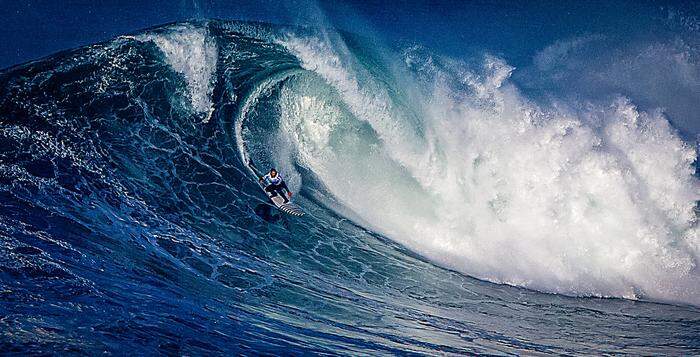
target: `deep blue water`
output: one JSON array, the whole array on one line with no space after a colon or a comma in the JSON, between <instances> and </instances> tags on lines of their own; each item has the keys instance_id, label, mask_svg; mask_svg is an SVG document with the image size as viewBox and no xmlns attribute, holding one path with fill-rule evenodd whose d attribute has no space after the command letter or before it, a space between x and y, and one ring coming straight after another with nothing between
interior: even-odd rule
<instances>
[{"instance_id":1,"label":"deep blue water","mask_svg":"<svg viewBox=\"0 0 700 357\"><path fill-rule=\"evenodd\" d=\"M398 173L384 189L389 196L399 184L412 194L431 185L401 181L420 169L385 163L399 160L387 133L412 133L414 142L424 142L437 127L420 126L427 106L415 103L427 93L413 93L401 76L432 76L451 65L423 71L431 63L416 46L404 52L409 69L393 69L394 54L372 49L367 38L341 34L325 34L335 48L304 46L306 38L325 38L315 30L239 22L205 21L169 25L64 52L0 72L0 351L21 354L137 354L228 355L237 353L381 355L404 354L654 354L691 355L700 353L700 311L697 307L697 267L680 272L649 259L650 278L665 277L682 291L640 282L645 276L632 264L627 272L614 269L623 262L587 259L567 250L575 266L587 268L577 283L522 265L522 272L512 272L507 259L484 265L452 240L433 239L416 227L417 242L404 238L413 223L389 215L399 204L379 208L363 196L375 175ZM276 165L286 174L306 215L300 218L283 215L271 208L241 159L248 156L264 167ZM683 233L658 244L670 247L689 244L675 259L698 259L692 240L698 226L674 216L663 221ZM387 130L382 122L344 119L362 114L358 107L399 120ZM475 93L480 104L493 99L465 83L447 85L454 93ZM642 146L619 147L616 151L643 151L654 123L637 134ZM336 175L334 159L355 172L330 183L326 169ZM441 134L437 142L445 145L436 157L450 157L449 134ZM673 175L679 186L698 188L693 176ZM362 206L388 214L377 221L358 212ZM654 137L682 148L681 140L664 131ZM494 207L494 217L511 222L518 217ZM333 64L349 70L348 62L359 68L353 81ZM356 96L354 90L387 94L379 99ZM316 63L307 48L328 52ZM658 188L640 178L634 185L653 191ZM615 272L597 278L596 264ZM690 203L687 193L678 193L677 205ZM459 258L442 258L441 249L450 249ZM494 168L493 181L511 179ZM604 243L614 252L616 239L605 237ZM332 191L335 182L353 195ZM408 212L419 221L430 214ZM658 216L639 213L649 223ZM636 292L632 299L622 293L629 288ZM291 140L280 145L280 132ZM541 261L556 270L555 261ZM496 148L483 151L498 156Z\"/></svg>"}]
</instances>

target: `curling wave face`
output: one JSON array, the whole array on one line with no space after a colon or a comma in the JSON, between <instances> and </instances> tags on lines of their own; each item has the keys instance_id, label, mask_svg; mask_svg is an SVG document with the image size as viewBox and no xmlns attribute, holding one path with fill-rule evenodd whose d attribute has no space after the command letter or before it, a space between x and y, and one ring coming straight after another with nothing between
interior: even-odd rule
<instances>
[{"instance_id":1,"label":"curling wave face","mask_svg":"<svg viewBox=\"0 0 700 357\"><path fill-rule=\"evenodd\" d=\"M509 80L514 69L498 57L484 56L476 66L433 55L417 46L397 54L370 46L350 35L250 23L212 21L170 25L59 54L0 73L0 195L0 238L0 299L8 317L1 320L3 346L22 352L50 351L59 346L85 352L126 349L188 354L233 351L371 353L489 353L560 352L616 353L621 348L647 354L669 339L679 354L698 350L696 336L678 331L697 330L698 309L620 300L576 299L567 296L598 296L700 304L699 242L695 209L698 196L694 148L678 136L661 111L642 111L631 98L617 96L583 103L560 100L545 105L530 99ZM277 166L308 214L302 219L284 217L266 208L265 200L243 162L250 158L261 166ZM564 310L574 327L568 339L551 340ZM625 346L616 344L620 324L645 322L653 328L626 332ZM571 345L595 337L599 344Z\"/></svg>"},{"instance_id":2,"label":"curling wave face","mask_svg":"<svg viewBox=\"0 0 700 357\"><path fill-rule=\"evenodd\" d=\"M340 202L381 232L438 263L479 278L556 293L650 299L700 304L699 243L695 209L699 184L694 174L695 148L681 140L660 111L642 112L628 98L615 97L598 104L558 103L556 108L534 105L508 81L512 68L497 58L486 56L480 67L472 70L459 63L443 63L413 48L405 52L403 61L415 96L401 100L391 96L392 87L376 79L353 57L342 57L325 41L290 36L281 42L302 61L303 67L323 78L324 84L333 87L332 93L314 93L304 88L283 91L281 138L291 133L300 164L316 175Z\"/></svg>"}]
</instances>

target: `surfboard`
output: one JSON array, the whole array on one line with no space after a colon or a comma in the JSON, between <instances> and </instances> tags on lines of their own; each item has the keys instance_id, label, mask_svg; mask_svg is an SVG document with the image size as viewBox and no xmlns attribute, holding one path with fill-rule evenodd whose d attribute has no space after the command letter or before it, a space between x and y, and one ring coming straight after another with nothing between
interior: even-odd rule
<instances>
[{"instance_id":1,"label":"surfboard","mask_svg":"<svg viewBox=\"0 0 700 357\"><path fill-rule=\"evenodd\" d=\"M263 191L268 197L274 206L278 208L282 212L295 216L303 216L304 213L300 206L294 203L289 198L289 202L285 203L283 198L281 197L279 193L273 197L272 193L265 191L265 185L258 180L256 180ZM249 165L255 174L259 177L263 176L255 166L249 161Z\"/></svg>"},{"instance_id":2,"label":"surfboard","mask_svg":"<svg viewBox=\"0 0 700 357\"><path fill-rule=\"evenodd\" d=\"M291 199L288 203L284 203L282 196L281 198L279 194L273 197L266 191L265 191L268 196L274 205L282 211L288 214L295 216L302 216L304 213L299 206L291 202Z\"/></svg>"}]
</instances>

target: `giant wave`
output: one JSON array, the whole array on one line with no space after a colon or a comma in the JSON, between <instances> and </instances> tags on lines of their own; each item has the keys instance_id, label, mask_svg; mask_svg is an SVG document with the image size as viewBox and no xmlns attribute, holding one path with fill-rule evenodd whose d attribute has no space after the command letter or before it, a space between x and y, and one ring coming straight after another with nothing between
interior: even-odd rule
<instances>
[{"instance_id":1,"label":"giant wave","mask_svg":"<svg viewBox=\"0 0 700 357\"><path fill-rule=\"evenodd\" d=\"M699 199L695 148L681 137L660 110L644 110L623 94L595 100L532 99L510 79L516 70L500 58L487 54L470 63L436 55L417 45L398 52L374 46L367 39L323 29L280 27L256 23L209 21L167 25L11 68L0 74L0 137L2 141L0 233L4 247L0 261L3 304L13 318L2 320L7 344L20 351L44 351L55 344L88 351L107 349L126 340L166 352L274 351L281 346L293 351L460 353L537 351L566 353L568 347L540 336L545 323L532 325L525 337L511 332L502 319L504 314L518 315L525 322L542 312L535 306L602 311L606 318L636 319L614 311L632 306L654 315L632 301L582 300L565 297L612 297L700 305L700 259L696 206ZM302 220L264 211L264 199L244 163L248 159L281 169L308 215ZM617 335L614 325L587 331L587 312L574 316L582 334ZM593 353L618 351L612 341L580 348ZM683 308L667 306L660 319L671 323ZM655 337L672 338L661 322ZM64 327L91 324L91 331ZM74 312L83 311L88 321L78 321ZM534 291L491 284L480 280L530 289ZM638 341L650 338L640 331Z\"/></svg>"}]
</instances>

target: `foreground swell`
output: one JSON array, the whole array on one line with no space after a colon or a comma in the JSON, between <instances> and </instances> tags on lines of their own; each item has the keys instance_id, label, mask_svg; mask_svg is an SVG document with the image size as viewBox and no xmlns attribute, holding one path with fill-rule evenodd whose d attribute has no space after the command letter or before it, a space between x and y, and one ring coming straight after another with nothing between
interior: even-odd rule
<instances>
[{"instance_id":1,"label":"foreground swell","mask_svg":"<svg viewBox=\"0 0 700 357\"><path fill-rule=\"evenodd\" d=\"M332 166L318 168L309 160L337 156L352 167L355 155L382 153L385 170L392 170L398 157L380 146L392 138L358 118L359 102L341 99L352 87L338 88L321 73L314 73L278 39L286 36L265 25L211 22L168 26L65 53L0 73L0 196L0 305L0 349L19 352L118 352L200 354L237 352L319 352L352 354L439 353L691 353L696 352L700 312L693 308L615 300L577 299L487 283L435 266L366 227L379 226L368 217L357 217L361 207L325 185L324 176ZM241 150L263 163L283 165L307 215L302 220L265 211L264 198L240 161ZM277 143L278 132L287 130L291 139ZM302 140L317 151L296 150ZM647 326L637 330L620 331L620 326ZM322 142L342 150L327 153ZM294 110L310 111L313 116L296 116ZM286 161L266 150L271 144ZM401 241L402 232L397 231L388 237ZM342 137L360 144L343 146ZM366 145L376 152L353 151ZM409 212L424 218L426 211Z\"/></svg>"}]
</instances>

